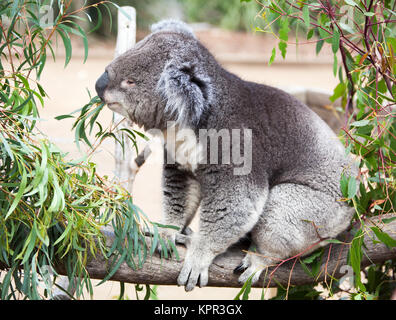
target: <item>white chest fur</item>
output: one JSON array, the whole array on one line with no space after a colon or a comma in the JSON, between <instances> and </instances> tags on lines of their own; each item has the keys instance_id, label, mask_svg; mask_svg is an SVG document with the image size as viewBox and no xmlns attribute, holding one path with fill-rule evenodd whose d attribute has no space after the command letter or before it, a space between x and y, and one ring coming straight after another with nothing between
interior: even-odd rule
<instances>
[{"instance_id":1,"label":"white chest fur","mask_svg":"<svg viewBox=\"0 0 396 320\"><path fill-rule=\"evenodd\" d=\"M167 129L164 133L164 140L166 143L167 155L166 160L167 158L168 163L175 162L181 165L185 169L194 172L199 164L202 160L203 152L202 153L203 147L192 129L178 129L174 127Z\"/></svg>"}]
</instances>

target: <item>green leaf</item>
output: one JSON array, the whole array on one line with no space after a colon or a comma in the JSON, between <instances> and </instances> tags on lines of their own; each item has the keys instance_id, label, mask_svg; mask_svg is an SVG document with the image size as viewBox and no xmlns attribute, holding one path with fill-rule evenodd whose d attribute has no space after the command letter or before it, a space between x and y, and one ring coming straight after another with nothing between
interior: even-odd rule
<instances>
[{"instance_id":1,"label":"green leaf","mask_svg":"<svg viewBox=\"0 0 396 320\"><path fill-rule=\"evenodd\" d=\"M281 27L279 31L279 38L285 42L289 41L288 40L288 34L290 30L289 25L289 20L286 18L282 18L280 22Z\"/></svg>"},{"instance_id":2,"label":"green leaf","mask_svg":"<svg viewBox=\"0 0 396 320\"><path fill-rule=\"evenodd\" d=\"M30 89L30 86L28 81L25 77L20 74L16 74L16 78L17 76L22 82L24 84L25 88Z\"/></svg>"},{"instance_id":3,"label":"green leaf","mask_svg":"<svg viewBox=\"0 0 396 320\"><path fill-rule=\"evenodd\" d=\"M15 270L15 267L14 267L8 271L4 277L4 278L0 284L2 285L1 288L0 292L1 294L1 300L6 300L7 298L6 294L8 293L10 284L11 284L11 277Z\"/></svg>"},{"instance_id":4,"label":"green leaf","mask_svg":"<svg viewBox=\"0 0 396 320\"><path fill-rule=\"evenodd\" d=\"M57 175L55 171L51 169L50 171L49 169L49 181L52 182L53 190L53 197L49 207L47 208L48 212L57 212L62 211L65 205L65 201L64 194L60 188Z\"/></svg>"},{"instance_id":5,"label":"green leaf","mask_svg":"<svg viewBox=\"0 0 396 320\"><path fill-rule=\"evenodd\" d=\"M66 30L64 31L70 32L76 35L81 37L83 41L84 51L84 59L83 63L85 63L87 59L88 55L88 41L87 36L85 32L76 22L72 21L66 21L69 23L75 26L77 28L75 29L67 25L63 24L62 24L58 26L62 28Z\"/></svg>"},{"instance_id":6,"label":"green leaf","mask_svg":"<svg viewBox=\"0 0 396 320\"><path fill-rule=\"evenodd\" d=\"M108 15L109 23L108 21L109 28L110 29L108 29L111 33L113 24L112 12L108 5L106 3L102 3L102 6L104 6L108 13ZM129 21L131 19L128 14L127 17ZM122 12L125 11L120 8L119 10ZM114 3L109 2L112 4Z\"/></svg>"},{"instance_id":7,"label":"green leaf","mask_svg":"<svg viewBox=\"0 0 396 320\"><path fill-rule=\"evenodd\" d=\"M311 39L314 34L314 29L313 28L309 30L307 34L307 40Z\"/></svg>"},{"instance_id":8,"label":"green leaf","mask_svg":"<svg viewBox=\"0 0 396 320\"><path fill-rule=\"evenodd\" d=\"M37 82L36 84L39 90L40 94L42 97L46 97L47 95L45 91L41 85Z\"/></svg>"},{"instance_id":9,"label":"green leaf","mask_svg":"<svg viewBox=\"0 0 396 320\"><path fill-rule=\"evenodd\" d=\"M161 256L163 256L166 260L168 257L168 250L165 244L165 242L160 236L159 240L161 247Z\"/></svg>"},{"instance_id":10,"label":"green leaf","mask_svg":"<svg viewBox=\"0 0 396 320\"><path fill-rule=\"evenodd\" d=\"M325 240L327 243L342 244L343 244L343 242L337 239L327 239Z\"/></svg>"},{"instance_id":11,"label":"green leaf","mask_svg":"<svg viewBox=\"0 0 396 320\"><path fill-rule=\"evenodd\" d=\"M357 6L357 4L352 0L344 0L346 4L348 4L352 6Z\"/></svg>"},{"instance_id":12,"label":"green leaf","mask_svg":"<svg viewBox=\"0 0 396 320\"><path fill-rule=\"evenodd\" d=\"M2 141L4 148L8 155L11 159L13 162L14 160L14 156L12 151L8 143L6 138L0 133L0 140Z\"/></svg>"},{"instance_id":13,"label":"green leaf","mask_svg":"<svg viewBox=\"0 0 396 320\"><path fill-rule=\"evenodd\" d=\"M396 239L394 239L391 237L390 237L388 233L384 232L377 227L371 227L372 230L375 234L378 239L382 242L389 248L391 248L396 247Z\"/></svg>"},{"instance_id":14,"label":"green leaf","mask_svg":"<svg viewBox=\"0 0 396 320\"><path fill-rule=\"evenodd\" d=\"M330 98L329 96L330 101L334 102L339 98L345 94L346 90L347 87L345 83L339 83L336 87L333 92L333 94Z\"/></svg>"},{"instance_id":15,"label":"green leaf","mask_svg":"<svg viewBox=\"0 0 396 320\"><path fill-rule=\"evenodd\" d=\"M39 61L39 67L37 71L37 79L39 80L43 71L46 61L47 57L46 52L46 50L44 50L41 55ZM49 46L51 49L50 45Z\"/></svg>"},{"instance_id":16,"label":"green leaf","mask_svg":"<svg viewBox=\"0 0 396 320\"><path fill-rule=\"evenodd\" d=\"M169 240L168 239L168 243L169 247L172 251L175 256L176 260L179 261L180 261L180 257L178 253L177 249L173 241Z\"/></svg>"},{"instance_id":17,"label":"green leaf","mask_svg":"<svg viewBox=\"0 0 396 320\"><path fill-rule=\"evenodd\" d=\"M77 24L77 27L81 35L83 41L84 49L84 58L83 63L85 63L88 57L88 53L89 49L87 36L83 29L79 26Z\"/></svg>"},{"instance_id":18,"label":"green leaf","mask_svg":"<svg viewBox=\"0 0 396 320\"><path fill-rule=\"evenodd\" d=\"M48 247L49 243L49 238L45 226L38 226L38 225L37 221L34 221L33 227L35 230L35 232L40 241L46 246Z\"/></svg>"},{"instance_id":19,"label":"green leaf","mask_svg":"<svg viewBox=\"0 0 396 320\"><path fill-rule=\"evenodd\" d=\"M64 30L58 28L57 30L56 28L57 33L61 36L65 49L65 67L67 66L70 61L72 53L72 47L70 38L67 32ZM59 25L59 27L62 27L62 25Z\"/></svg>"},{"instance_id":20,"label":"green leaf","mask_svg":"<svg viewBox=\"0 0 396 320\"><path fill-rule=\"evenodd\" d=\"M319 33L320 39L326 42L331 44L332 42L332 32L326 28L322 26L320 29L320 27L318 28L317 29Z\"/></svg>"},{"instance_id":21,"label":"green leaf","mask_svg":"<svg viewBox=\"0 0 396 320\"><path fill-rule=\"evenodd\" d=\"M154 227L152 241L151 245L150 254L151 255L153 255L154 254L158 244L158 239L159 237L158 230L157 226L153 224L153 229Z\"/></svg>"},{"instance_id":22,"label":"green leaf","mask_svg":"<svg viewBox=\"0 0 396 320\"><path fill-rule=\"evenodd\" d=\"M338 66L338 61L337 56L338 55L334 54L333 61L333 74L335 78L337 76Z\"/></svg>"},{"instance_id":23,"label":"green leaf","mask_svg":"<svg viewBox=\"0 0 396 320\"><path fill-rule=\"evenodd\" d=\"M98 6L93 7L96 9L97 13L97 23L94 28L93 28L87 33L92 33L99 29L102 24L103 17L100 9Z\"/></svg>"},{"instance_id":24,"label":"green leaf","mask_svg":"<svg viewBox=\"0 0 396 320\"><path fill-rule=\"evenodd\" d=\"M300 259L299 261L301 266L306 274L310 276L310 277L314 277L315 275L313 273L304 262Z\"/></svg>"},{"instance_id":25,"label":"green leaf","mask_svg":"<svg viewBox=\"0 0 396 320\"><path fill-rule=\"evenodd\" d=\"M349 253L349 257L352 268L355 274L355 281L356 285L360 290L365 291L365 287L361 281L361 277L360 272L361 271L360 267L362 255L362 250L361 248L363 244L363 232L361 228L355 235L354 239L352 241Z\"/></svg>"},{"instance_id":26,"label":"green leaf","mask_svg":"<svg viewBox=\"0 0 396 320\"><path fill-rule=\"evenodd\" d=\"M286 56L287 43L283 41L281 41L280 43L279 41L278 47L281 52L281 54L284 60Z\"/></svg>"},{"instance_id":27,"label":"green leaf","mask_svg":"<svg viewBox=\"0 0 396 320\"><path fill-rule=\"evenodd\" d=\"M136 130L133 130L134 134L135 133L142 138L147 141L149 141L149 138L147 136L140 132Z\"/></svg>"},{"instance_id":28,"label":"green leaf","mask_svg":"<svg viewBox=\"0 0 396 320\"><path fill-rule=\"evenodd\" d=\"M253 273L244 284L241 289L237 295L234 299L235 300L240 300L241 297L241 295L243 300L248 300L248 296L251 290L252 280L252 279L254 275Z\"/></svg>"},{"instance_id":29,"label":"green leaf","mask_svg":"<svg viewBox=\"0 0 396 320\"><path fill-rule=\"evenodd\" d=\"M309 7L306 5L305 5L302 10L303 18L305 24L308 29L310 26L310 22Z\"/></svg>"},{"instance_id":30,"label":"green leaf","mask_svg":"<svg viewBox=\"0 0 396 320\"><path fill-rule=\"evenodd\" d=\"M106 281L110 279L115 273L119 268L122 263L125 259L127 254L127 250L124 250L121 256L118 260L114 267L113 268L97 285L98 286L102 284Z\"/></svg>"},{"instance_id":31,"label":"green leaf","mask_svg":"<svg viewBox=\"0 0 396 320\"><path fill-rule=\"evenodd\" d=\"M385 224L389 223L395 220L396 220L396 217L393 217L389 218L384 218L380 220Z\"/></svg>"},{"instance_id":32,"label":"green leaf","mask_svg":"<svg viewBox=\"0 0 396 320\"><path fill-rule=\"evenodd\" d=\"M72 223L68 223L66 228L59 238L54 242L53 246L57 245L60 242L67 236L71 229L73 224Z\"/></svg>"},{"instance_id":33,"label":"green leaf","mask_svg":"<svg viewBox=\"0 0 396 320\"><path fill-rule=\"evenodd\" d=\"M21 263L22 264L23 264L28 261L32 252L35 247L37 237L36 230L34 229L32 229L27 240L25 242L24 248L21 252L21 255L23 255L23 259ZM20 258L20 256L16 257L19 258Z\"/></svg>"},{"instance_id":34,"label":"green leaf","mask_svg":"<svg viewBox=\"0 0 396 320\"><path fill-rule=\"evenodd\" d=\"M340 36L340 34L337 28L334 28L332 42L332 50L334 54L336 54L339 48Z\"/></svg>"},{"instance_id":35,"label":"green leaf","mask_svg":"<svg viewBox=\"0 0 396 320\"><path fill-rule=\"evenodd\" d=\"M6 220L12 213L15 210L19 203L25 191L25 190L27 183L27 173L25 168L23 164L22 165L22 175L21 182L16 195L12 204L4 218Z\"/></svg>"},{"instance_id":36,"label":"green leaf","mask_svg":"<svg viewBox=\"0 0 396 320\"><path fill-rule=\"evenodd\" d=\"M242 299L245 300L249 300L249 294L251 290L252 282L252 277L250 277L247 282L247 284L244 291Z\"/></svg>"},{"instance_id":37,"label":"green leaf","mask_svg":"<svg viewBox=\"0 0 396 320\"><path fill-rule=\"evenodd\" d=\"M342 22L339 22L339 26L340 26L342 30L347 31L349 33L354 34L355 32L349 25Z\"/></svg>"},{"instance_id":38,"label":"green leaf","mask_svg":"<svg viewBox=\"0 0 396 320\"><path fill-rule=\"evenodd\" d=\"M276 54L276 49L275 46L272 50L271 57L270 57L268 65L270 66L274 62Z\"/></svg>"},{"instance_id":39,"label":"green leaf","mask_svg":"<svg viewBox=\"0 0 396 320\"><path fill-rule=\"evenodd\" d=\"M359 120L361 121L356 121L350 124L350 126L355 127L363 127L369 124L370 122L370 120Z\"/></svg>"},{"instance_id":40,"label":"green leaf","mask_svg":"<svg viewBox=\"0 0 396 320\"><path fill-rule=\"evenodd\" d=\"M309 264L313 262L314 262L314 260L318 257L320 257L323 253L323 251L319 250L318 250L302 260L305 264Z\"/></svg>"},{"instance_id":41,"label":"green leaf","mask_svg":"<svg viewBox=\"0 0 396 320\"><path fill-rule=\"evenodd\" d=\"M152 222L152 224L158 226L158 227L167 228L178 230L180 230L180 227L179 227L172 225L166 225L156 222Z\"/></svg>"},{"instance_id":42,"label":"green leaf","mask_svg":"<svg viewBox=\"0 0 396 320\"><path fill-rule=\"evenodd\" d=\"M350 177L348 183L348 198L351 199L356 195L357 189L357 183L355 178L354 177Z\"/></svg>"},{"instance_id":43,"label":"green leaf","mask_svg":"<svg viewBox=\"0 0 396 320\"><path fill-rule=\"evenodd\" d=\"M55 119L59 121L60 120L62 120L68 118L74 118L72 115L68 114L66 115L60 115L55 117Z\"/></svg>"},{"instance_id":44,"label":"green leaf","mask_svg":"<svg viewBox=\"0 0 396 320\"><path fill-rule=\"evenodd\" d=\"M316 47L316 54L317 56L320 52L323 46L324 42L324 40L319 40L318 42L317 40Z\"/></svg>"},{"instance_id":45,"label":"green leaf","mask_svg":"<svg viewBox=\"0 0 396 320\"><path fill-rule=\"evenodd\" d=\"M348 191L348 178L343 174L342 173L340 181L340 185L341 191L344 197L347 197Z\"/></svg>"}]
</instances>

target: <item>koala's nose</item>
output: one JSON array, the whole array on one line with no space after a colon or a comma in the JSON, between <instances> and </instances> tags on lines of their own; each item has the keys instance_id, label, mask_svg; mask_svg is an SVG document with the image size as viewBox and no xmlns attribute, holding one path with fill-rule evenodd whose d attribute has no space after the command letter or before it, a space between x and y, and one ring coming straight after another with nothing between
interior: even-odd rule
<instances>
[{"instance_id":1,"label":"koala's nose","mask_svg":"<svg viewBox=\"0 0 396 320\"><path fill-rule=\"evenodd\" d=\"M104 100L103 94L108 84L109 80L108 74L106 70L100 77L97 81L95 85L95 89L98 95L101 99L103 102Z\"/></svg>"}]
</instances>

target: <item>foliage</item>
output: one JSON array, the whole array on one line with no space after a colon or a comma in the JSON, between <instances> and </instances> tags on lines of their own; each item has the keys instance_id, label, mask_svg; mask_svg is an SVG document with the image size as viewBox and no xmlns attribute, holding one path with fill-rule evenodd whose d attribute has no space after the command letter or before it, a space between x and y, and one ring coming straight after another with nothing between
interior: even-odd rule
<instances>
[{"instance_id":1,"label":"foliage","mask_svg":"<svg viewBox=\"0 0 396 320\"><path fill-rule=\"evenodd\" d=\"M104 36L116 35L117 29L113 22L114 20L116 23L117 12L117 8L123 6L131 6L135 8L138 13L137 22L137 29L147 30L151 24L155 22L158 17L166 11L166 5L167 4L153 0L140 1L142 0L115 0L111 2L116 6L92 6L103 2L99 0L87 0L87 4L91 5L87 8L87 13L89 14L93 21L102 21L94 31L97 35ZM76 0L76 6L79 4Z\"/></svg>"},{"instance_id":2,"label":"foliage","mask_svg":"<svg viewBox=\"0 0 396 320\"><path fill-rule=\"evenodd\" d=\"M353 288L346 291L352 299L371 299L388 298L396 286L395 272L396 262L391 261L361 270L361 258L364 253L362 236L369 231L373 231L377 239L373 240L383 243L389 247L396 247L394 236L382 230L381 225L370 227L365 224L368 217L395 213L396 197L395 185L396 141L395 104L396 92L395 69L396 53L395 0L380 1L374 0L310 1L266 0L260 2L261 6L260 15L265 22L265 27L255 30L271 34L279 40L277 47L273 48L270 63L274 61L278 51L285 59L291 30L304 33L308 43L316 42L316 54L320 53L324 45L330 46L334 56L334 76L338 77L339 83L334 90L331 100L341 99L345 120L340 136L346 147L346 152L352 154L359 164L359 174L357 183L354 177L341 176L340 185L344 198L356 211L352 227L354 238L350 245L349 254L349 263L355 273ZM323 283L331 295L342 290L334 280L331 284ZM293 295L302 297L308 287L292 288ZM312 286L312 297L316 295ZM300 45L305 44L299 40Z\"/></svg>"},{"instance_id":3,"label":"foliage","mask_svg":"<svg viewBox=\"0 0 396 320\"><path fill-rule=\"evenodd\" d=\"M120 6L132 6L138 11L137 24L138 30L148 30L151 25L159 20L167 18L179 18L189 22L204 22L227 29L234 30L251 30L253 23L252 21L256 15L260 7L258 4L254 5L247 5L237 0L226 0L228 1L216 0L209 1L201 0L171 0L163 1L149 0L145 1L135 0L114 0L113 2ZM105 9L98 7L90 7L89 12L93 20L97 20L103 18L103 22L94 33L104 36L114 35L117 28L110 28L113 20L115 21L117 12L114 7L109 7L110 15L104 15ZM101 2L97 0L89 0L88 3L91 4Z\"/></svg>"},{"instance_id":4,"label":"foliage","mask_svg":"<svg viewBox=\"0 0 396 320\"><path fill-rule=\"evenodd\" d=\"M187 19L193 22L207 22L227 29L236 30L251 30L253 23L252 21L256 15L259 8L259 4L247 5L237 0L230 0L226 1L216 0L209 1L201 0L179 0L183 6Z\"/></svg>"},{"instance_id":5,"label":"foliage","mask_svg":"<svg viewBox=\"0 0 396 320\"><path fill-rule=\"evenodd\" d=\"M39 81L49 55L55 59L53 47L57 40L65 47L65 67L70 60L72 52L70 34L80 36L84 44L86 60L88 54L87 35L77 22L84 19L76 15L87 10L89 6L71 10L71 1L57 1L59 13L44 23L40 14L47 11L49 1L14 0L0 2L0 185L0 269L2 273L0 279L0 299L39 299L52 296L52 274L57 275L56 271L60 263L65 266L69 279L73 279L77 297L81 296L85 288L92 296L92 285L86 267L87 262L100 253L109 260L109 273L102 283L110 278L124 260L131 268L138 268L154 250L149 248L144 235L146 229L152 230L154 243L159 240L157 229L133 203L130 194L120 186L97 174L95 164L88 160L66 161L64 153L35 129L39 120L39 107L44 106L47 95ZM76 122L76 139L88 142L86 130L96 124L100 129L96 136L99 141L109 136L115 137L116 128L111 132L104 130L95 118L103 106L95 96L83 109ZM111 248L107 247L101 229L109 223L114 229L115 239ZM103 0L100 5L108 7ZM94 117L85 122L89 115ZM134 139L134 132L129 135Z\"/></svg>"}]
</instances>

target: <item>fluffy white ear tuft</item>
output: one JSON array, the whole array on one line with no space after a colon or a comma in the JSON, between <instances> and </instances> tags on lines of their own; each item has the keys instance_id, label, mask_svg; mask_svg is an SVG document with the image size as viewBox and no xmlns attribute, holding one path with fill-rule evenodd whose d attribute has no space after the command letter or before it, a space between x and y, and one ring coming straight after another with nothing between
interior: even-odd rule
<instances>
[{"instance_id":1,"label":"fluffy white ear tuft","mask_svg":"<svg viewBox=\"0 0 396 320\"><path fill-rule=\"evenodd\" d=\"M171 60L165 67L160 77L157 87L158 92L163 96L166 101L166 106L165 111L169 114L175 117L176 122L182 126L193 127L198 124L203 113L211 104L213 99L211 79L206 74L199 65L192 62L179 62L176 60Z\"/></svg>"},{"instance_id":2,"label":"fluffy white ear tuft","mask_svg":"<svg viewBox=\"0 0 396 320\"><path fill-rule=\"evenodd\" d=\"M196 37L192 29L185 23L179 20L169 19L165 20L163 20L151 26L151 30L153 34L154 33L161 31L170 31L184 34L196 38Z\"/></svg>"}]
</instances>

